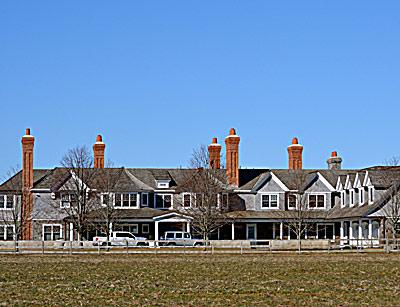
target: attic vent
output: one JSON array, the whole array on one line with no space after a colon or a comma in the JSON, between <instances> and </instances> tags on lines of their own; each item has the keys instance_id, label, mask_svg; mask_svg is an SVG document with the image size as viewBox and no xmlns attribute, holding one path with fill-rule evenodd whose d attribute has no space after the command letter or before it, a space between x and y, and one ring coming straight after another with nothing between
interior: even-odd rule
<instances>
[{"instance_id":1,"label":"attic vent","mask_svg":"<svg viewBox=\"0 0 400 307\"><path fill-rule=\"evenodd\" d=\"M164 189L169 188L170 182L170 180L156 180L157 189L158 188Z\"/></svg>"}]
</instances>

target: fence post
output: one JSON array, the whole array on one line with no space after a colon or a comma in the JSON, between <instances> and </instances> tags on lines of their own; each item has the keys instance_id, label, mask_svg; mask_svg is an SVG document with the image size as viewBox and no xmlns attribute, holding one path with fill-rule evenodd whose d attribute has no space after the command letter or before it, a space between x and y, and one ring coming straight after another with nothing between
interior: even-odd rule
<instances>
[{"instance_id":1,"label":"fence post","mask_svg":"<svg viewBox=\"0 0 400 307\"><path fill-rule=\"evenodd\" d=\"M127 239L126 241L126 249L127 253L126 251L127 255L129 252L129 248L128 250L129 244Z\"/></svg>"},{"instance_id":2,"label":"fence post","mask_svg":"<svg viewBox=\"0 0 400 307\"><path fill-rule=\"evenodd\" d=\"M69 252L71 256L72 254L72 241L70 241L69 248Z\"/></svg>"},{"instance_id":3,"label":"fence post","mask_svg":"<svg viewBox=\"0 0 400 307\"><path fill-rule=\"evenodd\" d=\"M42 240L42 254L44 254L44 240Z\"/></svg>"},{"instance_id":4,"label":"fence post","mask_svg":"<svg viewBox=\"0 0 400 307\"><path fill-rule=\"evenodd\" d=\"M98 247L98 254L100 254L100 246L101 244L99 242Z\"/></svg>"},{"instance_id":5,"label":"fence post","mask_svg":"<svg viewBox=\"0 0 400 307\"><path fill-rule=\"evenodd\" d=\"M241 255L243 254L243 249L242 240L240 243L240 247Z\"/></svg>"},{"instance_id":6,"label":"fence post","mask_svg":"<svg viewBox=\"0 0 400 307\"><path fill-rule=\"evenodd\" d=\"M211 246L212 256L214 253L214 244L212 244Z\"/></svg>"}]
</instances>

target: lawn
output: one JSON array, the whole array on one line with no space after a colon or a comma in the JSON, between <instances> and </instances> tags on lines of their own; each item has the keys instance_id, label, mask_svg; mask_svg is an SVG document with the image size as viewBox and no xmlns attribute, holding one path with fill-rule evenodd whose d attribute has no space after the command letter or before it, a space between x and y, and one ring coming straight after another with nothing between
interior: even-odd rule
<instances>
[{"instance_id":1,"label":"lawn","mask_svg":"<svg viewBox=\"0 0 400 307\"><path fill-rule=\"evenodd\" d=\"M12 255L0 256L0 305L27 305L115 305L132 304L149 305L153 304L166 305L254 305L258 304L293 305L396 305L400 305L400 256L383 254L305 254L300 256L293 254L267 254L261 255L131 255L45 256Z\"/></svg>"}]
</instances>

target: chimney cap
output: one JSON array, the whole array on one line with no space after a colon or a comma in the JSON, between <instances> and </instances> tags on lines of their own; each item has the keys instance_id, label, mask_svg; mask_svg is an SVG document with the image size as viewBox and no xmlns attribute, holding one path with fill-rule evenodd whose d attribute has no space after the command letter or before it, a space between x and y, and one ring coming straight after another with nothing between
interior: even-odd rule
<instances>
[{"instance_id":1,"label":"chimney cap","mask_svg":"<svg viewBox=\"0 0 400 307\"><path fill-rule=\"evenodd\" d=\"M331 154L331 157L337 157L337 151L333 151Z\"/></svg>"},{"instance_id":2,"label":"chimney cap","mask_svg":"<svg viewBox=\"0 0 400 307\"><path fill-rule=\"evenodd\" d=\"M99 135L97 135L96 139L96 143L103 143L102 137L99 133Z\"/></svg>"},{"instance_id":3,"label":"chimney cap","mask_svg":"<svg viewBox=\"0 0 400 307\"><path fill-rule=\"evenodd\" d=\"M217 139L215 136L212 140L212 143L208 146L214 146L219 147L217 146L221 147L220 143L219 145Z\"/></svg>"},{"instance_id":4,"label":"chimney cap","mask_svg":"<svg viewBox=\"0 0 400 307\"><path fill-rule=\"evenodd\" d=\"M33 138L35 137L30 134L31 133L30 128L26 128L25 135L24 134L23 138Z\"/></svg>"},{"instance_id":5,"label":"chimney cap","mask_svg":"<svg viewBox=\"0 0 400 307\"><path fill-rule=\"evenodd\" d=\"M298 145L298 139L299 138L295 137L292 139L292 144L294 145Z\"/></svg>"},{"instance_id":6,"label":"chimney cap","mask_svg":"<svg viewBox=\"0 0 400 307\"><path fill-rule=\"evenodd\" d=\"M226 138L226 139L229 138L236 138L240 139L240 138L237 134L236 136L236 132L235 128L231 128L229 134Z\"/></svg>"}]
</instances>

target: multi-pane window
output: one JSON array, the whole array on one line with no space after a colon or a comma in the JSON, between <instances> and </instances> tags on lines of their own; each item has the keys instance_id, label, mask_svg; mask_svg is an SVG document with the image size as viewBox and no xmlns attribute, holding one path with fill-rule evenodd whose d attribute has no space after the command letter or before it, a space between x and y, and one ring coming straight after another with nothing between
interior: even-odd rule
<instances>
[{"instance_id":1,"label":"multi-pane window","mask_svg":"<svg viewBox=\"0 0 400 307\"><path fill-rule=\"evenodd\" d=\"M43 227L43 240L46 241L51 241L58 240L62 238L62 228L60 224L44 224Z\"/></svg>"},{"instance_id":2,"label":"multi-pane window","mask_svg":"<svg viewBox=\"0 0 400 307\"><path fill-rule=\"evenodd\" d=\"M14 206L14 196L12 195L0 195L0 210L5 209L12 209Z\"/></svg>"},{"instance_id":3,"label":"multi-pane window","mask_svg":"<svg viewBox=\"0 0 400 307\"><path fill-rule=\"evenodd\" d=\"M288 208L291 209L296 209L297 205L297 196L293 194L289 194L288 197Z\"/></svg>"},{"instance_id":4,"label":"multi-pane window","mask_svg":"<svg viewBox=\"0 0 400 307\"><path fill-rule=\"evenodd\" d=\"M14 239L14 235L15 231L14 230L14 226L12 225L0 225L0 241L7 240L12 240Z\"/></svg>"},{"instance_id":5,"label":"multi-pane window","mask_svg":"<svg viewBox=\"0 0 400 307\"><path fill-rule=\"evenodd\" d=\"M227 208L228 206L229 199L228 195L230 194L227 193L222 193L220 196L220 204L222 207L223 208Z\"/></svg>"},{"instance_id":6,"label":"multi-pane window","mask_svg":"<svg viewBox=\"0 0 400 307\"><path fill-rule=\"evenodd\" d=\"M278 194L263 194L261 198L261 207L264 208L278 208Z\"/></svg>"},{"instance_id":7,"label":"multi-pane window","mask_svg":"<svg viewBox=\"0 0 400 307\"><path fill-rule=\"evenodd\" d=\"M172 195L170 194L156 194L156 208L170 208L172 205Z\"/></svg>"},{"instance_id":8,"label":"multi-pane window","mask_svg":"<svg viewBox=\"0 0 400 307\"><path fill-rule=\"evenodd\" d=\"M146 206L150 205L148 204L149 196L148 198L148 193L142 193L141 198L141 199L142 206Z\"/></svg>"},{"instance_id":9,"label":"multi-pane window","mask_svg":"<svg viewBox=\"0 0 400 307\"><path fill-rule=\"evenodd\" d=\"M309 195L309 208L325 208L325 195L321 194L317 195L310 194L312 195Z\"/></svg>"},{"instance_id":10,"label":"multi-pane window","mask_svg":"<svg viewBox=\"0 0 400 307\"><path fill-rule=\"evenodd\" d=\"M76 203L76 195L72 193L62 193L61 195L60 208L69 208Z\"/></svg>"},{"instance_id":11,"label":"multi-pane window","mask_svg":"<svg viewBox=\"0 0 400 307\"><path fill-rule=\"evenodd\" d=\"M128 225L120 225L115 228L119 231L129 232L134 234L138 234L139 230L139 228L138 224L132 224Z\"/></svg>"},{"instance_id":12,"label":"multi-pane window","mask_svg":"<svg viewBox=\"0 0 400 307\"><path fill-rule=\"evenodd\" d=\"M118 208L125 208L138 207L138 200L137 193L116 193L115 196L115 207Z\"/></svg>"}]
</instances>

